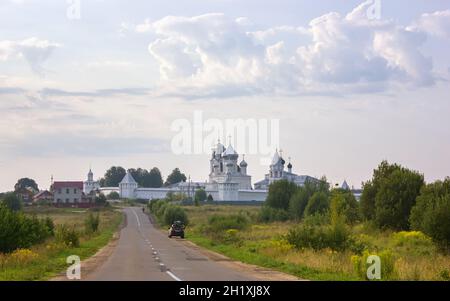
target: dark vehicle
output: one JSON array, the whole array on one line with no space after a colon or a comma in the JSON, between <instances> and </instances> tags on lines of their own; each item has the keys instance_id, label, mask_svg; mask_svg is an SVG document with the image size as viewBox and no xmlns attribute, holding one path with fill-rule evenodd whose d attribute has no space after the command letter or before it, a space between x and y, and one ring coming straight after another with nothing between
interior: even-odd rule
<instances>
[{"instance_id":1,"label":"dark vehicle","mask_svg":"<svg viewBox=\"0 0 450 301\"><path fill-rule=\"evenodd\" d=\"M168 237L170 238L174 236L179 237L184 239L185 234L184 229L185 229L185 225L180 221L175 221L170 228L169 231Z\"/></svg>"}]
</instances>

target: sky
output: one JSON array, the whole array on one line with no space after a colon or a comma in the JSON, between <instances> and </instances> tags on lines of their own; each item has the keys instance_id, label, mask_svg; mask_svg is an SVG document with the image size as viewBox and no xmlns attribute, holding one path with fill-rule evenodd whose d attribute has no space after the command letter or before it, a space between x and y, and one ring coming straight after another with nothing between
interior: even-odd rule
<instances>
[{"instance_id":1,"label":"sky","mask_svg":"<svg viewBox=\"0 0 450 301\"><path fill-rule=\"evenodd\" d=\"M253 183L262 179L269 168L261 158L270 157L278 147L286 158L290 157L296 173L319 177L325 174L332 183L346 182L356 187L371 178L373 170L382 160L399 163L424 174L427 182L450 176L450 55L450 3L445 0L371 0L367 1L237 0L130 1L120 0L0 0L0 191L10 191L20 177L34 178L42 189L49 188L51 175L57 180L84 180L90 165L97 179L111 166L118 165L128 168L160 168L165 177L176 166L196 181L206 181L209 170L209 152L179 154L173 149L174 123L183 119L194 127L196 114L200 113L204 120L249 120L279 122L278 139L268 148L254 152L236 147L239 153L245 153ZM226 133L217 134L210 130L209 138L221 137L224 144L229 143ZM248 141L252 140L257 133L248 131Z\"/></svg>"}]
</instances>

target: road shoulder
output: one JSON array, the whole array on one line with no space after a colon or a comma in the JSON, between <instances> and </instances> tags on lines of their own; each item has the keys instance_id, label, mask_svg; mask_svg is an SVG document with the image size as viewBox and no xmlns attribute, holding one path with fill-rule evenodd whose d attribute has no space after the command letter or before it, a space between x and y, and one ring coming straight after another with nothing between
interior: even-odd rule
<instances>
[{"instance_id":1,"label":"road shoulder","mask_svg":"<svg viewBox=\"0 0 450 301\"><path fill-rule=\"evenodd\" d=\"M86 259L81 262L81 274L82 280L87 278L101 266L105 263L108 258L112 255L119 241L122 229L127 226L127 217L126 215L122 210L123 218L122 222L117 230L113 235L111 239L108 244L103 247L94 255ZM66 275L66 271L62 271L59 275L49 280L51 281L68 281Z\"/></svg>"}]
</instances>

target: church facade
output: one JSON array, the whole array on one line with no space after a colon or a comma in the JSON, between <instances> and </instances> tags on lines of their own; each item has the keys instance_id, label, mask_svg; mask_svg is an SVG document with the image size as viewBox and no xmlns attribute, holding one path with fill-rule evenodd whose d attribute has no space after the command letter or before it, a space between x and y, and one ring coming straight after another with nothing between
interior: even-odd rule
<instances>
[{"instance_id":1,"label":"church facade","mask_svg":"<svg viewBox=\"0 0 450 301\"><path fill-rule=\"evenodd\" d=\"M182 193L192 197L197 189L204 189L207 195L211 195L214 201L234 202L238 201L243 202L263 202L267 197L269 185L276 181L284 179L291 181L300 186L304 185L308 181L320 181L316 178L304 175L297 175L292 172L292 165L290 161L285 171L285 161L277 150L274 156L268 173L263 180L255 183L254 188L252 185L252 178L247 172L248 165L244 157L239 163L239 155L230 143L227 148L219 141L211 153L209 178L207 182L183 182L172 185L168 187L158 188L144 188L140 187L133 177L130 172L127 172L118 187L111 187L99 188L100 191L106 194L115 191L119 193L121 198L134 199L161 199L166 197L168 193ZM86 188L96 187L98 183L93 181L92 171L88 175L88 179L85 183Z\"/></svg>"},{"instance_id":2,"label":"church facade","mask_svg":"<svg viewBox=\"0 0 450 301\"><path fill-rule=\"evenodd\" d=\"M293 166L290 161L287 166L287 170L285 170L285 166L286 162L277 150L276 150L270 166L269 173L265 175L264 179L260 181L255 183L255 189L260 190L268 190L269 186L274 182L280 180L287 180L294 183L298 186L304 186L306 182L320 182L320 180L316 178L306 175L298 175L293 172Z\"/></svg>"}]
</instances>

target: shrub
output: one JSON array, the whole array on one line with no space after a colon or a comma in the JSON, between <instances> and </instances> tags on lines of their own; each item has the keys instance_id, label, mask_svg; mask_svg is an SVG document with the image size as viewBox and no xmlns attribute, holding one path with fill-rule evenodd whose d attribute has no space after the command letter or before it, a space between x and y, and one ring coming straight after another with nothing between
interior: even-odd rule
<instances>
[{"instance_id":1,"label":"shrub","mask_svg":"<svg viewBox=\"0 0 450 301\"><path fill-rule=\"evenodd\" d=\"M56 241L65 244L66 246L73 247L79 247L79 235L75 228L75 226L70 227L66 225L60 225L56 228L55 235Z\"/></svg>"},{"instance_id":2,"label":"shrub","mask_svg":"<svg viewBox=\"0 0 450 301\"><path fill-rule=\"evenodd\" d=\"M270 184L268 194L266 201L266 205L272 208L287 210L289 209L289 202L291 198L298 188L296 184L290 181L286 180L280 180Z\"/></svg>"},{"instance_id":3,"label":"shrub","mask_svg":"<svg viewBox=\"0 0 450 301\"><path fill-rule=\"evenodd\" d=\"M19 211L22 209L23 205L22 201L15 193L11 192L12 193L6 193L3 197L0 203L1 204L2 203L8 208L13 211Z\"/></svg>"},{"instance_id":4,"label":"shrub","mask_svg":"<svg viewBox=\"0 0 450 301\"><path fill-rule=\"evenodd\" d=\"M302 219L303 218L305 209L311 196L308 190L304 187L300 187L291 198L289 202L289 211L292 217L298 220Z\"/></svg>"},{"instance_id":5,"label":"shrub","mask_svg":"<svg viewBox=\"0 0 450 301\"><path fill-rule=\"evenodd\" d=\"M188 218L186 213L184 209L180 207L176 206L168 206L164 212L164 218L163 218L165 225L170 225L174 222L177 221L181 221L184 225L188 225Z\"/></svg>"},{"instance_id":6,"label":"shrub","mask_svg":"<svg viewBox=\"0 0 450 301\"><path fill-rule=\"evenodd\" d=\"M118 192L114 191L112 191L112 192L108 194L107 199L112 200L119 200L120 198L120 194Z\"/></svg>"},{"instance_id":7,"label":"shrub","mask_svg":"<svg viewBox=\"0 0 450 301\"><path fill-rule=\"evenodd\" d=\"M336 223L331 225L319 226L309 223L304 223L289 230L286 238L289 243L298 249L311 248L315 250L319 250L329 248L335 251L341 251L350 247L350 235L344 223Z\"/></svg>"},{"instance_id":8,"label":"shrub","mask_svg":"<svg viewBox=\"0 0 450 301\"><path fill-rule=\"evenodd\" d=\"M47 228L50 235L52 236L54 235L54 231L55 227L53 220L49 217L46 217L45 220L45 224Z\"/></svg>"},{"instance_id":9,"label":"shrub","mask_svg":"<svg viewBox=\"0 0 450 301\"><path fill-rule=\"evenodd\" d=\"M100 221L100 216L98 212L95 216L92 212L86 217L85 222L85 229L87 233L93 233L97 232L99 227Z\"/></svg>"},{"instance_id":10,"label":"shrub","mask_svg":"<svg viewBox=\"0 0 450 301\"><path fill-rule=\"evenodd\" d=\"M355 224L359 219L359 212L358 203L352 192L338 189L333 191L331 199L330 204L331 211L336 213L336 214L345 218L345 222L351 224Z\"/></svg>"},{"instance_id":11,"label":"shrub","mask_svg":"<svg viewBox=\"0 0 450 301\"><path fill-rule=\"evenodd\" d=\"M282 209L277 209L266 206L263 206L260 211L258 215L257 220L260 222L266 223L278 221L287 221L289 218L289 213L286 211Z\"/></svg>"},{"instance_id":12,"label":"shrub","mask_svg":"<svg viewBox=\"0 0 450 301\"><path fill-rule=\"evenodd\" d=\"M9 256L7 260L9 264L16 265L25 265L30 263L34 261L38 258L38 254L28 249L18 249L9 255Z\"/></svg>"},{"instance_id":13,"label":"shrub","mask_svg":"<svg viewBox=\"0 0 450 301\"><path fill-rule=\"evenodd\" d=\"M100 193L95 199L95 204L98 206L105 206L107 204L107 200L106 196L102 193Z\"/></svg>"},{"instance_id":14,"label":"shrub","mask_svg":"<svg viewBox=\"0 0 450 301\"><path fill-rule=\"evenodd\" d=\"M392 240L395 246L406 246L413 247L424 246L428 247L432 245L432 243L431 239L421 232L419 231L411 231L409 232L405 231L401 231L403 232L398 232L393 234L392 236Z\"/></svg>"},{"instance_id":15,"label":"shrub","mask_svg":"<svg viewBox=\"0 0 450 301\"><path fill-rule=\"evenodd\" d=\"M52 235L51 230L48 226L46 220L40 220L34 216L30 218L26 216L21 212L15 212L9 209L5 206L0 205L0 252L10 252L20 248L28 248L35 244L40 243Z\"/></svg>"},{"instance_id":16,"label":"shrub","mask_svg":"<svg viewBox=\"0 0 450 301\"><path fill-rule=\"evenodd\" d=\"M307 205L305 209L305 215L307 216L317 214L324 214L329 208L329 202L328 195L326 192L320 191L315 193L314 193L310 199L309 200Z\"/></svg>"},{"instance_id":17,"label":"shrub","mask_svg":"<svg viewBox=\"0 0 450 301\"><path fill-rule=\"evenodd\" d=\"M204 189L200 189L196 190L194 198L195 202L199 204L200 203L206 201L207 197L207 195Z\"/></svg>"},{"instance_id":18,"label":"shrub","mask_svg":"<svg viewBox=\"0 0 450 301\"><path fill-rule=\"evenodd\" d=\"M351 259L354 269L355 273L362 279L367 279L367 270L370 264L367 263L368 257L372 255L376 255L380 257L381 269L381 280L389 280L393 279L396 275L395 270L395 258L390 250L386 250L378 254L372 254L366 249L361 256L355 255L351 257Z\"/></svg>"},{"instance_id":19,"label":"shrub","mask_svg":"<svg viewBox=\"0 0 450 301\"><path fill-rule=\"evenodd\" d=\"M441 270L439 274L440 278L445 281L450 281L450 272L446 269L442 270Z\"/></svg>"},{"instance_id":20,"label":"shrub","mask_svg":"<svg viewBox=\"0 0 450 301\"><path fill-rule=\"evenodd\" d=\"M223 232L230 229L242 230L247 228L249 226L249 222L248 218L240 214L235 215L213 215L209 217L208 222L208 228L209 232Z\"/></svg>"},{"instance_id":21,"label":"shrub","mask_svg":"<svg viewBox=\"0 0 450 301\"><path fill-rule=\"evenodd\" d=\"M404 168L393 171L387 178L382 181L379 189L376 195L375 202L375 223L381 228L388 228L398 230L409 230L409 221L411 210L416 203L416 199L424 183L424 177L418 173Z\"/></svg>"},{"instance_id":22,"label":"shrub","mask_svg":"<svg viewBox=\"0 0 450 301\"><path fill-rule=\"evenodd\" d=\"M444 182L438 181L428 185L423 188L420 195L417 199L417 203L412 210L410 220L412 228L423 232L429 236L443 249L450 249L450 178L447 178Z\"/></svg>"}]
</instances>

